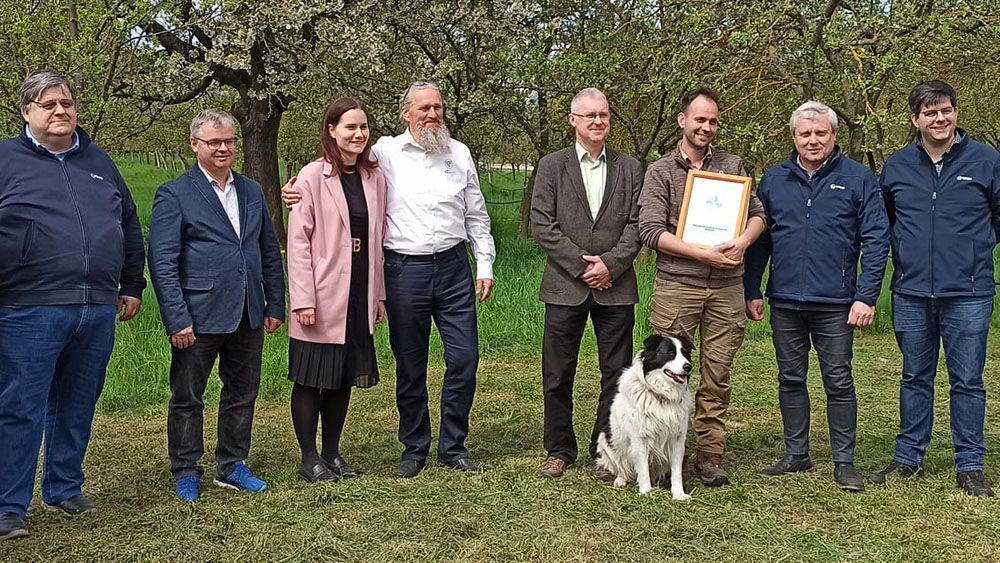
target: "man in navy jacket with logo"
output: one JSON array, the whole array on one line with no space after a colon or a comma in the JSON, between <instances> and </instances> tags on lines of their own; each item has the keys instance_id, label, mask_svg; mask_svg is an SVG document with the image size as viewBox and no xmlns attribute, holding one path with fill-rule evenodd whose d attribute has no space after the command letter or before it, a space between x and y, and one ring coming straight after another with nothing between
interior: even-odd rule
<instances>
[{"instance_id":1,"label":"man in navy jacket with logo","mask_svg":"<svg viewBox=\"0 0 1000 563\"><path fill-rule=\"evenodd\" d=\"M257 491L266 490L266 483L254 475L245 461L249 453L254 408L259 388L264 332L273 333L284 321L284 271L278 243L260 184L231 170L236 143L234 119L224 111L208 109L197 115L191 123L190 142L198 162L181 176L161 186L156 192L149 230L149 266L162 317L171 345L170 385L172 394L167 421L168 448L177 497L187 501L197 501L202 468L197 464L203 453L203 394L214 363L219 359L219 375L223 385L220 397L215 485L227 488Z\"/></svg>"},{"instance_id":2,"label":"man in navy jacket with logo","mask_svg":"<svg viewBox=\"0 0 1000 563\"><path fill-rule=\"evenodd\" d=\"M19 137L0 142L0 385L0 540L27 536L24 518L31 499L40 446L44 443L41 493L46 507L74 516L95 510L95 504L80 493L84 478L82 463L88 446L95 406L102 389L114 341L116 310L124 322L138 314L145 282L142 233L132 196L110 157L78 126L76 92L65 76L51 71L38 71L26 78L20 89L20 106L25 125Z\"/></svg>"},{"instance_id":3,"label":"man in navy jacket with logo","mask_svg":"<svg viewBox=\"0 0 1000 563\"><path fill-rule=\"evenodd\" d=\"M870 476L873 482L883 483L888 475L910 477L918 473L930 441L933 421L934 380L939 358L939 343L943 342L950 381L950 413L958 487L977 498L994 496L983 475L985 394L983 376L994 291L993 249L1000 237L1000 154L992 148L970 139L965 131L956 127L958 114L955 89L939 80L918 83L909 94L912 125L919 131L915 141L887 158L880 181L890 222L894 271L891 285L894 330L904 360L900 388L900 428L892 461L884 470Z\"/></svg>"},{"instance_id":4,"label":"man in navy jacket with logo","mask_svg":"<svg viewBox=\"0 0 1000 563\"><path fill-rule=\"evenodd\" d=\"M845 491L863 492L864 482L853 467L856 431L857 404L852 375L853 328L872 324L886 264L888 248L888 224L876 178L868 168L842 155L836 144L837 116L831 108L812 100L798 107L789 123L796 149L789 159L767 170L759 184L758 195L768 215L767 232L747 251L744 282L749 317L755 321L764 318L760 282L769 258L771 262L767 292L770 302L773 339L779 371L779 400L784 428L786 456L760 472L771 477L810 469L809 442L810 406L806 384L810 345L815 346L827 399L827 412L836 484ZM856 274L860 254L862 275Z\"/></svg>"}]
</instances>

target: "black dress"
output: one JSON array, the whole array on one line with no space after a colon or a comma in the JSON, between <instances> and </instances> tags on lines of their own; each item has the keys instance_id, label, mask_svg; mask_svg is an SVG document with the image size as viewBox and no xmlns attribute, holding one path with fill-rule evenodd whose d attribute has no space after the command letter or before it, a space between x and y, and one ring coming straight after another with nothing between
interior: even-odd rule
<instances>
[{"instance_id":1,"label":"black dress","mask_svg":"<svg viewBox=\"0 0 1000 563\"><path fill-rule=\"evenodd\" d=\"M360 239L360 251L352 253L351 271L345 337L345 344L314 343L291 338L289 344L289 379L297 384L324 389L340 389L351 386L370 387L378 383L379 376L373 338L369 331L368 318L368 274L369 270L368 231L368 210L360 175L352 167L339 175L348 207L351 233L352 238ZM321 220L340 220L335 215ZM318 308L324 307L320 302Z\"/></svg>"}]
</instances>

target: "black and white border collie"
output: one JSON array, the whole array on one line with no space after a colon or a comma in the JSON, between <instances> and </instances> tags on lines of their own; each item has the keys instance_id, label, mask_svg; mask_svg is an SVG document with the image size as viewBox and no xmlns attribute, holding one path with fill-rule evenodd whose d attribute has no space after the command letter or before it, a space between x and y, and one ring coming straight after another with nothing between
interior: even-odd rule
<instances>
[{"instance_id":1,"label":"black and white border collie","mask_svg":"<svg viewBox=\"0 0 1000 563\"><path fill-rule=\"evenodd\" d=\"M683 336L662 336L654 334L646 339L630 367L624 370L618 383L617 393L612 404L608 429L599 433L597 466L606 470L615 476L614 486L621 487L636 481L641 495L652 491L652 483L661 482L669 471L672 497L676 500L686 500L691 497L684 492L682 477L682 466L688 422L693 402L688 384L691 368L692 341Z\"/></svg>"}]
</instances>

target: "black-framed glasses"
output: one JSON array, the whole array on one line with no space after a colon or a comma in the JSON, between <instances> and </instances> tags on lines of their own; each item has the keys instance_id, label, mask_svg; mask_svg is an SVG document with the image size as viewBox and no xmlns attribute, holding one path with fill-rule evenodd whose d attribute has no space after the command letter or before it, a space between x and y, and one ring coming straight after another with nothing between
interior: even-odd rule
<instances>
[{"instance_id":1,"label":"black-framed glasses","mask_svg":"<svg viewBox=\"0 0 1000 563\"><path fill-rule=\"evenodd\" d=\"M610 120L610 114L606 112L592 113L582 114L571 112L571 114L580 118L588 122L594 122L599 118L606 122Z\"/></svg>"},{"instance_id":2,"label":"black-framed glasses","mask_svg":"<svg viewBox=\"0 0 1000 563\"><path fill-rule=\"evenodd\" d=\"M195 139L205 144L212 150L219 150L224 145L229 148L234 148L239 142L238 138L220 139L207 140L197 137L192 137Z\"/></svg>"},{"instance_id":3,"label":"black-framed glasses","mask_svg":"<svg viewBox=\"0 0 1000 563\"><path fill-rule=\"evenodd\" d=\"M48 100L44 102L33 101L31 102L45 111L50 112L54 110L57 106L61 106L63 109L68 110L75 108L76 104L75 100L69 99L61 99L57 100Z\"/></svg>"}]
</instances>

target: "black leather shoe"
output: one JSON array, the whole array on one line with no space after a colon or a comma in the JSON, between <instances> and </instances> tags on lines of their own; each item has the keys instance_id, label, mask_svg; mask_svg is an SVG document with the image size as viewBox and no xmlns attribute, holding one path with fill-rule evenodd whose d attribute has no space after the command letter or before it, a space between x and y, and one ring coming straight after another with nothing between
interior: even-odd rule
<instances>
[{"instance_id":1,"label":"black leather shoe","mask_svg":"<svg viewBox=\"0 0 1000 563\"><path fill-rule=\"evenodd\" d=\"M338 481L340 477L336 472L332 470L321 460L316 460L300 464L298 471L299 479L302 481L312 483L323 481L333 482Z\"/></svg>"},{"instance_id":2,"label":"black leather shoe","mask_svg":"<svg viewBox=\"0 0 1000 563\"><path fill-rule=\"evenodd\" d=\"M994 497L994 492L985 481L983 471L977 469L977 471L958 472L956 482L958 487L963 489L966 493L972 496L982 498L990 498Z\"/></svg>"},{"instance_id":3,"label":"black leather shoe","mask_svg":"<svg viewBox=\"0 0 1000 563\"><path fill-rule=\"evenodd\" d=\"M849 492L859 493L864 492L864 483L862 478L857 472L852 463L835 463L834 478L840 489Z\"/></svg>"},{"instance_id":4,"label":"black leather shoe","mask_svg":"<svg viewBox=\"0 0 1000 563\"><path fill-rule=\"evenodd\" d=\"M439 463L443 466L458 470L466 473L475 474L481 473L481 468L466 457L462 457L455 460Z\"/></svg>"},{"instance_id":5,"label":"black leather shoe","mask_svg":"<svg viewBox=\"0 0 1000 563\"><path fill-rule=\"evenodd\" d=\"M28 533L24 519L19 515L12 513L2 513L0 516L0 541L26 537Z\"/></svg>"},{"instance_id":6,"label":"black leather shoe","mask_svg":"<svg viewBox=\"0 0 1000 563\"><path fill-rule=\"evenodd\" d=\"M97 507L92 501L81 495L76 496L65 500L55 504L45 504L46 508L53 511L61 512L66 515L75 516L96 511Z\"/></svg>"},{"instance_id":7,"label":"black leather shoe","mask_svg":"<svg viewBox=\"0 0 1000 563\"><path fill-rule=\"evenodd\" d=\"M921 466L914 466L903 464L893 460L889 464L886 468L881 471L873 473L869 477L869 482L876 484L884 484L890 475L895 475L902 478L909 478L918 474L921 470Z\"/></svg>"},{"instance_id":8,"label":"black leather shoe","mask_svg":"<svg viewBox=\"0 0 1000 563\"><path fill-rule=\"evenodd\" d=\"M395 478L404 479L412 478L416 476L424 469L426 461L423 459L406 459L401 461L397 467L391 472L391 477Z\"/></svg>"},{"instance_id":9,"label":"black leather shoe","mask_svg":"<svg viewBox=\"0 0 1000 563\"><path fill-rule=\"evenodd\" d=\"M359 477L359 473L347 463L343 457L338 455L331 460L324 459L326 466L331 470L338 474L340 478L347 479Z\"/></svg>"},{"instance_id":10,"label":"black leather shoe","mask_svg":"<svg viewBox=\"0 0 1000 563\"><path fill-rule=\"evenodd\" d=\"M759 471L761 474L767 476L778 476L790 473L808 471L812 469L812 463L809 454L803 455L786 455L776 463Z\"/></svg>"}]
</instances>

